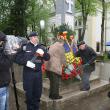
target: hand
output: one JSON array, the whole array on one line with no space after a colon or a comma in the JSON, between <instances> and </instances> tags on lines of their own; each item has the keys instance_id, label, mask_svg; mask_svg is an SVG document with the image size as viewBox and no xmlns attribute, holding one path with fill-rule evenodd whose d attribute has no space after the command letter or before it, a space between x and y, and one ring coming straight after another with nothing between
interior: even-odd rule
<instances>
[{"instance_id":1,"label":"hand","mask_svg":"<svg viewBox=\"0 0 110 110\"><path fill-rule=\"evenodd\" d=\"M36 53L35 56L38 56L43 57L44 54L42 54Z\"/></svg>"},{"instance_id":2,"label":"hand","mask_svg":"<svg viewBox=\"0 0 110 110\"><path fill-rule=\"evenodd\" d=\"M13 44L13 49L16 50L20 48L20 45L16 44Z\"/></svg>"},{"instance_id":3,"label":"hand","mask_svg":"<svg viewBox=\"0 0 110 110\"><path fill-rule=\"evenodd\" d=\"M84 64L84 66L89 66L89 63L85 63L87 64Z\"/></svg>"},{"instance_id":4,"label":"hand","mask_svg":"<svg viewBox=\"0 0 110 110\"><path fill-rule=\"evenodd\" d=\"M41 49L37 49L36 54L37 55L43 57L44 53L45 52Z\"/></svg>"}]
</instances>

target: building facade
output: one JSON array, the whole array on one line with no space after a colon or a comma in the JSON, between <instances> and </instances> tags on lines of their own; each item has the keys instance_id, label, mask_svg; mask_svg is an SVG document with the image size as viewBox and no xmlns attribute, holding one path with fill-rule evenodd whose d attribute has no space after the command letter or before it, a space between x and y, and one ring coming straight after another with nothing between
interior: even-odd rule
<instances>
[{"instance_id":1,"label":"building facade","mask_svg":"<svg viewBox=\"0 0 110 110\"><path fill-rule=\"evenodd\" d=\"M95 49L95 50L100 52L101 46L101 32L102 16L102 9L100 8L101 9L97 9L96 14L97 15L92 16L88 16L87 22L85 35L84 39L86 43ZM72 15L74 14L74 16L70 16L70 14L66 19L66 20L65 22L63 18L62 19L60 15L60 14L64 14L63 16L65 15L65 18L67 14L68 16L68 13L62 13L64 12L62 11L59 15L60 10L61 9L62 10L62 8L61 7L63 7L63 6L60 2L60 6L61 6L60 9L59 9L57 9L57 11L56 16L51 17L49 21L51 27L54 23L57 26L61 24L62 20L66 23L69 23L70 25L74 23L73 29L75 30L76 34L75 38L76 40L77 41L81 34L83 26L81 25L83 25L82 20L82 15L80 12L76 12L74 11L73 10ZM105 46L106 42L110 41L110 12L107 8L107 12L105 14L105 26L104 30L105 28L104 39L104 50L110 50L110 47ZM68 2L66 1L70 1L70 3L71 3L71 0L61 0L66 3ZM74 2L71 4L70 5L73 5L74 7L73 3L74 5ZM57 2L58 6L59 7L59 5ZM69 4L67 4L68 6L69 6ZM69 8L67 9L71 10Z\"/></svg>"}]
</instances>

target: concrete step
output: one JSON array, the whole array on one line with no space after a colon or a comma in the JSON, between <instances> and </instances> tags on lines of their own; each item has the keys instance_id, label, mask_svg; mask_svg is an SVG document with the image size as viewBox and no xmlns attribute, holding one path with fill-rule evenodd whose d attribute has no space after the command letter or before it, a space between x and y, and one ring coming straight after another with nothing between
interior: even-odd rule
<instances>
[{"instance_id":1,"label":"concrete step","mask_svg":"<svg viewBox=\"0 0 110 110\"><path fill-rule=\"evenodd\" d=\"M68 106L69 107L70 107L74 104L72 103L78 103L78 100L82 100L82 99L93 95L96 94L101 93L99 92L104 91L108 89L109 87L110 89L110 85L108 81L100 80L99 81L99 77L98 80L96 80L96 83L94 80L92 86L91 84L91 89L88 91L82 91L78 90L73 92L73 91L68 93L68 92L62 94L63 98L59 100L52 100L48 98L48 95L42 94L41 101L41 110L66 110ZM20 108L23 108L22 106L26 105L25 104L25 98L24 91L22 86L22 82L16 84L18 97L19 101ZM93 80L98 79L94 76L94 79L92 76ZM72 109L74 108L70 109L68 110L74 110ZM20 109L22 110L24 109ZM92 79L91 80L92 82Z\"/></svg>"},{"instance_id":2,"label":"concrete step","mask_svg":"<svg viewBox=\"0 0 110 110\"><path fill-rule=\"evenodd\" d=\"M58 100L52 100L47 97L49 96L42 95L41 102L41 109L44 110L67 110L67 107L70 107L69 110L73 110L73 106L72 108L73 103L78 103L79 99L80 101L85 98L86 98L95 94L97 94L108 89L109 89L110 85L108 81L101 80L100 82L94 85L91 85L91 89L88 91L83 91L77 90L79 91L72 92L68 94L67 93L63 94L63 98Z\"/></svg>"},{"instance_id":3,"label":"concrete step","mask_svg":"<svg viewBox=\"0 0 110 110\"><path fill-rule=\"evenodd\" d=\"M80 88L81 82L80 81L76 81L70 80L68 81L61 81L60 86L60 94L62 95L66 93L70 94L68 93L73 92L74 92L79 90ZM50 89L49 85L50 86L48 78L46 78L43 83L43 94L47 96L49 95L49 87ZM91 75L90 80L90 84L91 86L96 84L100 82L100 81L99 77L95 75Z\"/></svg>"}]
</instances>

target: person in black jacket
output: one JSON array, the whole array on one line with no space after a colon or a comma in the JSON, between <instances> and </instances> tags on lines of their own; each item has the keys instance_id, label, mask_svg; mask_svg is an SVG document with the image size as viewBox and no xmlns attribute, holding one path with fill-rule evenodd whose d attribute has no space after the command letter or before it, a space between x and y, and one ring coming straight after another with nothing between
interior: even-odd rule
<instances>
[{"instance_id":1,"label":"person in black jacket","mask_svg":"<svg viewBox=\"0 0 110 110\"><path fill-rule=\"evenodd\" d=\"M9 84L11 79L10 76L10 71L9 71L11 64L10 60L6 54L5 56L4 49L4 45L6 41L6 35L2 32L0 32L0 110L8 110L8 104L9 92L8 88L9 90Z\"/></svg>"},{"instance_id":2,"label":"person in black jacket","mask_svg":"<svg viewBox=\"0 0 110 110\"><path fill-rule=\"evenodd\" d=\"M83 69L82 78L82 85L81 89L82 91L86 91L90 89L90 84L89 79L92 71L93 72L95 69L95 63L94 62L97 56L96 52L90 47L87 45L86 45L84 41L82 41L77 44L77 45L79 49L77 53L76 51L76 55L77 57L81 57L82 59L83 65L84 65Z\"/></svg>"},{"instance_id":3,"label":"person in black jacket","mask_svg":"<svg viewBox=\"0 0 110 110\"><path fill-rule=\"evenodd\" d=\"M41 44L39 44L38 34L35 32L31 32L29 36L28 35L29 41L26 46L23 46L23 49L17 53L17 55L15 57L15 62L19 64L24 66L23 71L23 87L25 91L27 107L27 110L39 110L40 99L42 91L42 74L41 67L43 63L43 61L48 61L50 57L49 55Z\"/></svg>"}]
</instances>

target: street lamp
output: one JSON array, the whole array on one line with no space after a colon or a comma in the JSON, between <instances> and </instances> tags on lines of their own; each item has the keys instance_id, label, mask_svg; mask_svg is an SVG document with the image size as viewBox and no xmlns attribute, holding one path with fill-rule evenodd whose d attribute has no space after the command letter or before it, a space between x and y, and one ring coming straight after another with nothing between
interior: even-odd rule
<instances>
[{"instance_id":1,"label":"street lamp","mask_svg":"<svg viewBox=\"0 0 110 110\"><path fill-rule=\"evenodd\" d=\"M45 27L45 21L44 20L40 20L40 25L41 29L44 29Z\"/></svg>"},{"instance_id":2,"label":"street lamp","mask_svg":"<svg viewBox=\"0 0 110 110\"><path fill-rule=\"evenodd\" d=\"M41 34L42 30L46 29L45 28L45 21L44 20L40 20L40 40L42 43L42 35Z\"/></svg>"}]
</instances>

